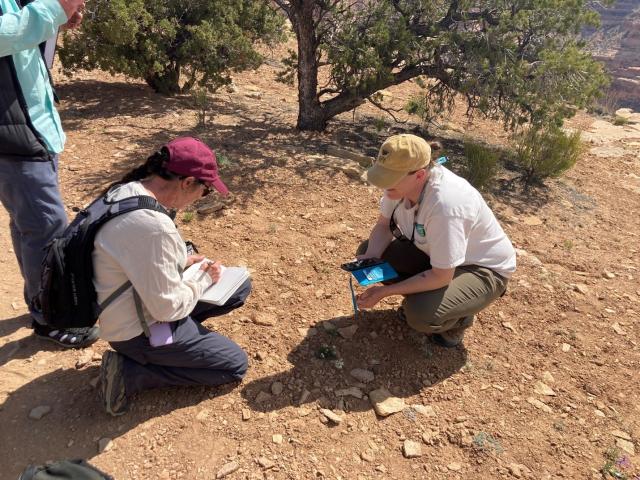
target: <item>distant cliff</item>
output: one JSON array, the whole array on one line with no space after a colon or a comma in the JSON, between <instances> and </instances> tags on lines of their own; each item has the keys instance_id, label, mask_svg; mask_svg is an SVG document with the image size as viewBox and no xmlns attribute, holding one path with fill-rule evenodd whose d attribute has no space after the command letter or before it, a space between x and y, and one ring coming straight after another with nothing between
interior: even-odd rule
<instances>
[{"instance_id":1,"label":"distant cliff","mask_svg":"<svg viewBox=\"0 0 640 480\"><path fill-rule=\"evenodd\" d=\"M605 63L613 78L613 90L620 107L628 107L640 112L640 0L617 0L611 8L598 8L601 15L601 28L596 31L587 32L591 49L595 57Z\"/></svg>"}]
</instances>

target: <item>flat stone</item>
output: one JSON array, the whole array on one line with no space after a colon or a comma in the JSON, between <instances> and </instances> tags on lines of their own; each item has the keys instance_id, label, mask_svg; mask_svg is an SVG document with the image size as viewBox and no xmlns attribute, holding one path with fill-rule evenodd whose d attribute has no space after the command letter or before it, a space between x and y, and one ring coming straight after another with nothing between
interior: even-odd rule
<instances>
[{"instance_id":1,"label":"flat stone","mask_svg":"<svg viewBox=\"0 0 640 480\"><path fill-rule=\"evenodd\" d=\"M359 381L363 383L368 383L374 380L375 376L373 372L363 369L358 368L351 370L350 374Z\"/></svg>"},{"instance_id":2,"label":"flat stone","mask_svg":"<svg viewBox=\"0 0 640 480\"><path fill-rule=\"evenodd\" d=\"M272 397L273 396L268 393L263 391L260 391L256 397L255 400L257 403L263 403L270 400Z\"/></svg>"},{"instance_id":3,"label":"flat stone","mask_svg":"<svg viewBox=\"0 0 640 480\"><path fill-rule=\"evenodd\" d=\"M534 385L534 392L541 395L550 396L555 396L556 394L554 390L544 383L540 381L537 381Z\"/></svg>"},{"instance_id":4,"label":"flat stone","mask_svg":"<svg viewBox=\"0 0 640 480\"><path fill-rule=\"evenodd\" d=\"M280 395L283 391L284 387L282 383L280 382L274 382L271 386L271 393L276 396Z\"/></svg>"},{"instance_id":5,"label":"flat stone","mask_svg":"<svg viewBox=\"0 0 640 480\"><path fill-rule=\"evenodd\" d=\"M275 315L270 313L262 312L260 314L253 312L251 313L250 318L254 324L262 326L275 326L277 322L277 319Z\"/></svg>"},{"instance_id":6,"label":"flat stone","mask_svg":"<svg viewBox=\"0 0 640 480\"><path fill-rule=\"evenodd\" d=\"M400 398L392 396L391 393L384 388L380 388L369 393L369 398L376 413L380 416L385 417L403 410L406 406L404 400Z\"/></svg>"},{"instance_id":7,"label":"flat stone","mask_svg":"<svg viewBox=\"0 0 640 480\"><path fill-rule=\"evenodd\" d=\"M262 468L266 469L270 469L274 467L276 465L272 461L265 457L259 457L256 461Z\"/></svg>"},{"instance_id":8,"label":"flat stone","mask_svg":"<svg viewBox=\"0 0 640 480\"><path fill-rule=\"evenodd\" d=\"M535 397L528 397L527 400L528 403L541 410L548 413L552 413L552 408L547 405L539 400L534 398Z\"/></svg>"},{"instance_id":9,"label":"flat stone","mask_svg":"<svg viewBox=\"0 0 640 480\"><path fill-rule=\"evenodd\" d=\"M454 471L460 471L462 468L462 464L458 462L453 462L449 464L448 463L447 467L449 470Z\"/></svg>"},{"instance_id":10,"label":"flat stone","mask_svg":"<svg viewBox=\"0 0 640 480\"><path fill-rule=\"evenodd\" d=\"M551 373L548 371L544 371L542 375L542 379L547 383L553 383L555 380Z\"/></svg>"},{"instance_id":11,"label":"flat stone","mask_svg":"<svg viewBox=\"0 0 640 480\"><path fill-rule=\"evenodd\" d=\"M36 420L39 420L44 416L51 412L52 408L50 406L46 405L42 405L36 407L31 410L28 417Z\"/></svg>"},{"instance_id":12,"label":"flat stone","mask_svg":"<svg viewBox=\"0 0 640 480\"><path fill-rule=\"evenodd\" d=\"M614 437L619 438L630 441L632 440L632 437L627 433L623 431L619 430L614 430L610 432Z\"/></svg>"},{"instance_id":13,"label":"flat stone","mask_svg":"<svg viewBox=\"0 0 640 480\"><path fill-rule=\"evenodd\" d=\"M340 328L338 330L339 335L345 339L349 340L352 339L358 329L357 325L354 324L346 327Z\"/></svg>"},{"instance_id":14,"label":"flat stone","mask_svg":"<svg viewBox=\"0 0 640 480\"><path fill-rule=\"evenodd\" d=\"M207 409L203 409L196 415L196 419L200 421L205 421L209 416L209 412Z\"/></svg>"},{"instance_id":15,"label":"flat stone","mask_svg":"<svg viewBox=\"0 0 640 480\"><path fill-rule=\"evenodd\" d=\"M617 446L624 451L630 455L634 456L635 454L635 447L633 442L620 438L616 438L616 446Z\"/></svg>"},{"instance_id":16,"label":"flat stone","mask_svg":"<svg viewBox=\"0 0 640 480\"><path fill-rule=\"evenodd\" d=\"M107 437L103 437L105 438L101 438L98 442L98 452L101 453L106 452L112 449L114 445L112 439Z\"/></svg>"},{"instance_id":17,"label":"flat stone","mask_svg":"<svg viewBox=\"0 0 640 480\"><path fill-rule=\"evenodd\" d=\"M426 417L435 417L436 413L433 407L432 406L428 406L417 404L411 405L411 407L414 410L418 413Z\"/></svg>"},{"instance_id":18,"label":"flat stone","mask_svg":"<svg viewBox=\"0 0 640 480\"><path fill-rule=\"evenodd\" d=\"M618 322L616 322L612 324L612 328L616 334L623 336L626 335L627 332L622 328Z\"/></svg>"},{"instance_id":19,"label":"flat stone","mask_svg":"<svg viewBox=\"0 0 640 480\"><path fill-rule=\"evenodd\" d=\"M216 477L217 479L221 479L233 473L239 469L239 465L238 463L234 461L235 462L230 462L226 464L217 472Z\"/></svg>"},{"instance_id":20,"label":"flat stone","mask_svg":"<svg viewBox=\"0 0 640 480\"><path fill-rule=\"evenodd\" d=\"M245 421L249 420L251 417L251 412L249 409L245 408L243 409L242 410L242 420Z\"/></svg>"},{"instance_id":21,"label":"flat stone","mask_svg":"<svg viewBox=\"0 0 640 480\"><path fill-rule=\"evenodd\" d=\"M570 351L571 347L572 346L566 343L562 343L561 348L562 351L565 352L565 353Z\"/></svg>"},{"instance_id":22,"label":"flat stone","mask_svg":"<svg viewBox=\"0 0 640 480\"><path fill-rule=\"evenodd\" d=\"M276 444L282 444L283 442L283 436L280 434L276 434L272 435L272 442Z\"/></svg>"},{"instance_id":23,"label":"flat stone","mask_svg":"<svg viewBox=\"0 0 640 480\"><path fill-rule=\"evenodd\" d=\"M425 444L429 445L433 445L436 441L440 433L438 430L428 430L422 434L422 439Z\"/></svg>"},{"instance_id":24,"label":"flat stone","mask_svg":"<svg viewBox=\"0 0 640 480\"><path fill-rule=\"evenodd\" d=\"M345 396L352 396L356 398L361 399L364 397L364 394L361 389L360 389L356 387L351 387L349 388L336 390L334 393L338 396L340 397Z\"/></svg>"},{"instance_id":25,"label":"flat stone","mask_svg":"<svg viewBox=\"0 0 640 480\"><path fill-rule=\"evenodd\" d=\"M402 449L405 458L414 458L422 456L422 449L421 445L417 442L408 439L404 441Z\"/></svg>"},{"instance_id":26,"label":"flat stone","mask_svg":"<svg viewBox=\"0 0 640 480\"><path fill-rule=\"evenodd\" d=\"M334 412L328 409L320 409L320 411L327 419L336 424L341 424L344 418L344 417L340 415L335 414Z\"/></svg>"},{"instance_id":27,"label":"flat stone","mask_svg":"<svg viewBox=\"0 0 640 480\"><path fill-rule=\"evenodd\" d=\"M374 450L368 449L360 453L360 455L361 459L368 462L373 462L375 459L375 455L373 451Z\"/></svg>"}]
</instances>

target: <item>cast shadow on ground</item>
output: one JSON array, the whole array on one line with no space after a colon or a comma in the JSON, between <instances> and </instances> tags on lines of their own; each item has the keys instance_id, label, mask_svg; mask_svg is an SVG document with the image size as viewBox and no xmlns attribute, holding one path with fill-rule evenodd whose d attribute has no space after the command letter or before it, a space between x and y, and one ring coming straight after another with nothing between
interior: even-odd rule
<instances>
[{"instance_id":1,"label":"cast shadow on ground","mask_svg":"<svg viewBox=\"0 0 640 480\"><path fill-rule=\"evenodd\" d=\"M253 410L267 412L317 401L323 408L342 408L346 411L363 411L371 409L370 401L351 396L339 397L335 391L357 386L364 394L383 386L394 395L405 399L428 391L429 387L449 378L465 365L468 351L462 346L452 349L445 349L430 342L427 336L413 330L397 317L395 310L375 310L361 313L355 324L352 317L339 317L316 324L311 335L307 335L289 354L287 359L293 366L290 370L250 382L243 387L242 395ZM374 373L375 378L364 384L349 373L356 368L365 369ZM358 329L350 339L344 338L337 329L357 324ZM277 381L285 387L280 395L271 395L271 387ZM336 352L334 358L318 358L328 351ZM300 400L303 390L309 390L308 397L301 404Z\"/></svg>"},{"instance_id":2,"label":"cast shadow on ground","mask_svg":"<svg viewBox=\"0 0 640 480\"><path fill-rule=\"evenodd\" d=\"M127 414L116 418L111 417L104 412L90 381L99 374L99 366L92 366L82 370L59 369L34 379L13 391L0 406L0 423L3 427L3 437L8 440L0 451L0 463L7 478L17 478L19 473L29 464L41 464L51 460L69 458L83 458L89 460L98 454L98 439L106 437L115 439L151 419L160 419L171 411L194 405L218 395L224 395L238 386L233 384L215 388L196 387L190 388L172 388L161 390L152 390L136 395ZM52 411L39 420L29 418L30 410L41 405L51 406Z\"/></svg>"},{"instance_id":3,"label":"cast shadow on ground","mask_svg":"<svg viewBox=\"0 0 640 480\"><path fill-rule=\"evenodd\" d=\"M60 351L65 349L51 342L41 339L30 333L29 335L18 338L8 338L6 342L0 346L0 367L13 360L30 358L39 351ZM0 337L9 337L19 329L25 327L30 327L32 320L30 314L24 314L12 318L0 320Z\"/></svg>"}]
</instances>

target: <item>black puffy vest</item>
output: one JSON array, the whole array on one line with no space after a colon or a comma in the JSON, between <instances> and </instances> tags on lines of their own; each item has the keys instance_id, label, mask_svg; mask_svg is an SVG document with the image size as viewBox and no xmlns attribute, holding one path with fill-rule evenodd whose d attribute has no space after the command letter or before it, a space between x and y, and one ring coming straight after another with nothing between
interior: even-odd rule
<instances>
[{"instance_id":1,"label":"black puffy vest","mask_svg":"<svg viewBox=\"0 0 640 480\"><path fill-rule=\"evenodd\" d=\"M13 58L10 56L0 57L0 157L16 160L47 161L51 159L52 155L48 150L44 140L34 127L28 113L28 108L20 85L17 76ZM18 5L28 3L28 1L18 1ZM0 7L0 15L4 14Z\"/></svg>"}]
</instances>

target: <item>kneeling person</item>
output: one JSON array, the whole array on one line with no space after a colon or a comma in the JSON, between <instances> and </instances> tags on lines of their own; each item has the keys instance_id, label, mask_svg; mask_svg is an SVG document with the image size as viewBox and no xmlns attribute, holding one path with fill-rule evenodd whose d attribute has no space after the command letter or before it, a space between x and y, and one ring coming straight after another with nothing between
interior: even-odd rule
<instances>
[{"instance_id":1,"label":"kneeling person","mask_svg":"<svg viewBox=\"0 0 640 480\"><path fill-rule=\"evenodd\" d=\"M187 248L170 216L160 211L141 209L120 215L106 223L96 235L93 254L94 282L99 302L103 303L129 280L133 287L125 290L106 306L99 319L101 336L116 351L107 351L102 358L100 392L106 411L114 416L126 412L129 396L144 389L178 385L205 385L214 386L240 380L244 377L248 366L246 353L231 340L202 326L201 322L207 318L224 314L242 305L249 294L251 287L248 279L223 306L199 302L204 291L220 278L220 263L202 263L202 273L191 280L183 280L182 271L205 257L188 254ZM106 194L108 200L115 201L137 196L151 196L165 209L181 209L215 189L224 196L229 192L218 176L215 154L204 143L192 138L181 138L172 141L110 188Z\"/></svg>"},{"instance_id":2,"label":"kneeling person","mask_svg":"<svg viewBox=\"0 0 640 480\"><path fill-rule=\"evenodd\" d=\"M381 201L381 214L369 237L358 249L358 258L381 258L389 262L400 275L399 282L368 288L356 299L360 308L371 308L386 296L401 295L405 296L400 313L412 328L431 335L435 342L446 347L454 347L462 341L465 330L472 325L475 314L486 307L505 292L509 278L516 268L516 258L513 246L479 192L466 181L432 159L430 145L423 139L414 135L404 134L391 137L384 142L375 163L367 172L367 180L385 191Z\"/></svg>"}]
</instances>

